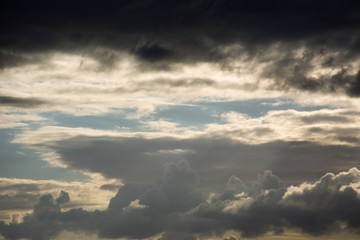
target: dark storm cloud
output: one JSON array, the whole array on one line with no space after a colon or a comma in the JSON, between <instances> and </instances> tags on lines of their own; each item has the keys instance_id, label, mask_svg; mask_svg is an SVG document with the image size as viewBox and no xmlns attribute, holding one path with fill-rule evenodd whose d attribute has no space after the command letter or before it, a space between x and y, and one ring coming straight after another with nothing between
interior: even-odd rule
<instances>
[{"instance_id":1,"label":"dark storm cloud","mask_svg":"<svg viewBox=\"0 0 360 240\"><path fill-rule=\"evenodd\" d=\"M157 142L150 142L143 139L121 139L115 138L109 141L105 138L99 137L89 138L76 137L68 141L59 142L55 151L64 157L65 163L76 169L80 169L85 168L91 171L103 173L107 176L123 176L123 180L134 181L149 181L154 179L154 175L160 177L163 169L163 165L167 160L175 159L171 155L158 153L159 150L174 148L168 145L174 145L167 139L161 139ZM145 171L138 174L139 167ZM74 156L78 160L72 161Z\"/></svg>"},{"instance_id":2,"label":"dark storm cloud","mask_svg":"<svg viewBox=\"0 0 360 240\"><path fill-rule=\"evenodd\" d=\"M360 3L351 0L341 1L336 0L328 1L290 1L280 0L271 2L262 0L250 1L237 1L233 0L221 1L204 0L192 1L139 0L135 1L79 1L68 3L57 1L50 3L43 1L29 4L26 0L14 3L8 1L1 4L0 48L8 53L3 66L21 64L22 60L15 57L25 53L39 53L59 51L91 56L107 67L111 67L120 57L114 52L123 51L133 54L140 60L142 67L152 67L166 70L173 63L218 62L228 69L232 69L232 59L245 54L247 61L253 58L260 62L273 62L270 67L275 80L284 72L290 75L274 82L278 88L286 87L314 91L335 91L339 88L351 96L359 96L359 81L357 75L345 71L334 75L315 79L305 77L306 64L298 64L292 52L302 47L316 55L324 55L323 66L345 68L359 57L360 35L360 19L358 13L360 9ZM283 46L282 53L287 52L289 56L270 59L265 55L273 49L273 43ZM220 48L239 43L245 47L240 50L224 52ZM325 55L333 52L342 53L332 56ZM264 75L271 74L267 70Z\"/></svg>"},{"instance_id":3,"label":"dark storm cloud","mask_svg":"<svg viewBox=\"0 0 360 240\"><path fill-rule=\"evenodd\" d=\"M156 44L152 45L146 44L148 45L141 46L133 51L138 57L147 61L155 61L168 60L175 54L171 50L160 46Z\"/></svg>"},{"instance_id":4,"label":"dark storm cloud","mask_svg":"<svg viewBox=\"0 0 360 240\"><path fill-rule=\"evenodd\" d=\"M344 170L354 166L359 166L360 151L358 147L330 145L326 146L308 142L274 142L256 145L248 145L226 139L209 139L205 138L193 139L160 138L148 139L135 137L131 138L113 137L91 137L79 136L50 144L49 150L57 153L65 164L71 168L97 172L112 178L120 178L126 182L137 181L160 181L166 163L182 159L188 160L191 167L195 169L201 178L201 183L205 185L215 185L225 182L230 175L238 176L247 181L254 181L257 173L270 169L277 175L287 182L297 183L308 180L314 180L327 172ZM350 130L339 135L345 138L350 137L354 130ZM272 184L276 185L276 179Z\"/></svg>"},{"instance_id":5,"label":"dark storm cloud","mask_svg":"<svg viewBox=\"0 0 360 240\"><path fill-rule=\"evenodd\" d=\"M279 188L266 191L262 191L239 198L234 197L230 198L225 198L221 196L217 199L213 199L199 206L196 214L202 218L212 218L219 222L223 223L227 229L235 229L241 231L244 237L254 237L262 235L270 231L280 234L284 227L293 227L301 229L305 233L316 235L328 234L340 229L340 222L344 222L347 228L358 231L360 225L358 214L360 201L357 196L356 188L350 187L350 184L359 182L359 171L356 169L352 169L345 173L336 175L332 174L327 174L314 184L307 187L302 186L298 187L298 191L292 191L292 187L288 188ZM225 211L230 206L234 211L232 215ZM244 205L243 203L250 200L250 205Z\"/></svg>"},{"instance_id":6,"label":"dark storm cloud","mask_svg":"<svg viewBox=\"0 0 360 240\"><path fill-rule=\"evenodd\" d=\"M35 47L40 48L51 48L62 42L62 37L66 37L73 44L96 40L96 31L109 34L97 37L107 43L117 43L110 37L116 37L116 33L136 33L138 42L143 40L143 36L159 36L160 40L163 36L173 40L180 36L175 33L181 30L196 30L201 32L192 32L196 36L188 35L191 40L187 42L184 35L179 41L186 43L202 36L207 37L216 42L225 43L235 40L239 37L257 42L303 38L338 30L356 29L359 23L357 12L360 5L355 1L306 1L298 2L281 0L270 3L262 0L252 1L234 1L230 0L221 2L208 0L190 1L174 1L154 0L148 1L141 0L137 1L109 1L105 2L87 1L78 1L74 3L66 3L62 1L56 1L51 4L45 1L30 4L26 1L2 3L2 16L3 20L2 29L6 35L2 37L2 46L11 47L16 47L20 49ZM154 43L145 48L152 53L143 55L159 56L167 52L158 44ZM13 36L26 36L27 38L11 42ZM92 38L86 38L87 31ZM40 37L37 44L35 37ZM163 34L168 30L170 34ZM102 27L106 31L100 31Z\"/></svg>"},{"instance_id":7,"label":"dark storm cloud","mask_svg":"<svg viewBox=\"0 0 360 240\"><path fill-rule=\"evenodd\" d=\"M191 200L191 204L181 209L170 207L182 202L176 196L180 195L184 198L202 195L198 187L196 173L183 160L167 166L169 172L165 174L163 182L158 184L144 183L130 183L121 187L115 197L111 199L108 210L91 212L80 209L73 209L62 211L51 195L44 195L35 206L33 213L24 217L24 222L17 224L13 223L8 225L0 222L0 233L8 239L14 239L25 238L45 240L55 236L64 230L97 233L99 237L114 238L124 237L137 238L147 238L163 232L162 236L157 240L174 239L194 239L198 237L222 235L228 230L239 231L243 237L253 238L272 232L278 235L283 233L288 228L300 230L304 233L316 236L332 233L340 229L358 233L360 226L360 221L358 213L360 209L360 202L356 185L360 183L360 171L356 168L337 174L328 173L312 184L304 184L295 186L285 187L273 184L275 178L279 179L268 171L259 176L260 181L246 186L247 190L240 192L234 190L232 194L228 194L228 185L207 199L202 197ZM271 185L271 189L254 188L254 185ZM174 189L170 193L166 189L166 185L170 185ZM225 240L236 239L228 236ZM194 190L188 191L189 186Z\"/></svg>"},{"instance_id":8,"label":"dark storm cloud","mask_svg":"<svg viewBox=\"0 0 360 240\"><path fill-rule=\"evenodd\" d=\"M23 108L35 108L46 104L50 104L50 102L40 99L31 97L27 98L16 97L8 96L0 96L0 106L9 106Z\"/></svg>"},{"instance_id":9,"label":"dark storm cloud","mask_svg":"<svg viewBox=\"0 0 360 240\"><path fill-rule=\"evenodd\" d=\"M351 66L353 60L348 60L344 59L338 63L339 65L333 67L342 67L334 73L324 74L316 77L312 76L308 76L308 73L318 67L316 63L309 62L316 56L312 53L311 56L304 56L301 58L281 59L268 66L262 73L262 77L275 79L274 80L272 88L286 90L297 89L312 92L337 93L344 93L352 97L360 97L360 70L356 68L356 74L349 70L346 66Z\"/></svg>"},{"instance_id":10,"label":"dark storm cloud","mask_svg":"<svg viewBox=\"0 0 360 240\"><path fill-rule=\"evenodd\" d=\"M144 238L162 232L164 228L168 225L172 218L182 214L193 208L205 200L201 192L197 187L198 183L198 178L196 174L185 161L180 161L166 165L163 177L162 184L136 183L130 183L120 188L117 194L110 202L107 215L105 221L110 224L99 229L100 236L107 237L120 237L124 236L132 238ZM127 226L119 230L118 226L114 223ZM137 200L140 205L132 204Z\"/></svg>"},{"instance_id":11,"label":"dark storm cloud","mask_svg":"<svg viewBox=\"0 0 360 240\"><path fill-rule=\"evenodd\" d=\"M19 239L24 238L44 240L50 239L53 236L61 232L63 228L61 226L62 224L56 220L60 212L60 205L57 203L55 203L53 196L49 194L41 197L38 203L34 206L33 213L24 217L24 221L20 224L12 223L5 225L2 221L0 224L0 233L7 239Z\"/></svg>"},{"instance_id":12,"label":"dark storm cloud","mask_svg":"<svg viewBox=\"0 0 360 240\"><path fill-rule=\"evenodd\" d=\"M294 206L304 210L304 212L296 212L295 216L292 217L291 224L296 224L303 220L303 231L312 232L316 234L321 234L327 231L331 231L331 225L336 226L336 221L342 221L346 222L347 226L357 229L360 227L360 217L354 212L359 212L360 208L358 193L350 184L358 182L360 178L358 169L352 168L347 174L337 175L329 173L324 176L311 187L300 189L303 191L295 192L290 192L283 200L285 204L294 208ZM317 212L326 212L323 216ZM328 209L332 209L331 212L327 212ZM312 218L310 219L305 219L303 218Z\"/></svg>"}]
</instances>

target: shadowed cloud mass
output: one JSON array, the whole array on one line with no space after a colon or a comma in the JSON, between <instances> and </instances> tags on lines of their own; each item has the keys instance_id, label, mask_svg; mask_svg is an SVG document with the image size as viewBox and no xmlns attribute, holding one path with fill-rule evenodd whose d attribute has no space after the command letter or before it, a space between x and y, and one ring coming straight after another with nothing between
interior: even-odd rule
<instances>
[{"instance_id":1,"label":"shadowed cloud mass","mask_svg":"<svg viewBox=\"0 0 360 240\"><path fill-rule=\"evenodd\" d=\"M308 91L333 92L343 92L356 98L359 94L358 66L359 52L359 21L358 12L360 6L357 1L271 1L213 1L209 0L189 1L138 0L115 2L81 1L71 2L57 1L50 3L41 0L30 4L26 1L1 3L0 47L3 68L31 62L23 60L28 54L37 53L62 52L90 56L107 68L113 66L119 59L118 52L127 52L139 59L144 70L148 67L168 70L176 63L193 64L199 62L217 62L225 68L236 70L239 66L235 63L239 57L246 61L256 61L260 63L269 63L269 67L263 71L263 78L271 78L276 89L295 89ZM310 76L312 71L320 67L338 69L336 72L322 74L316 77Z\"/></svg>"},{"instance_id":2,"label":"shadowed cloud mass","mask_svg":"<svg viewBox=\"0 0 360 240\"><path fill-rule=\"evenodd\" d=\"M21 98L6 96L0 96L0 105L7 106L17 107L22 108L35 108L38 106L46 104L50 104L46 101L35 98Z\"/></svg>"},{"instance_id":3,"label":"shadowed cloud mass","mask_svg":"<svg viewBox=\"0 0 360 240\"><path fill-rule=\"evenodd\" d=\"M44 195L34 207L33 213L25 216L23 223L13 223L9 225L0 224L0 233L10 239L28 238L33 239L49 239L57 235L63 230L72 231L81 231L97 233L101 237L115 238L119 237L142 238L150 237L160 233L165 232L159 239L194 239L198 236L209 236L220 235L227 230L237 230L241 232L243 237L251 238L263 235L270 231L280 234L287 228L294 228L314 236L331 233L339 229L355 231L359 228L359 218L358 213L360 206L359 193L360 171L355 168L337 174L327 173L317 181L288 187L283 187L279 179L268 170L259 176L256 186L244 185L240 179L232 177L221 191L205 196L198 186L196 174L185 161L181 161L167 165L161 184L143 183L129 183L120 188L116 196L112 198L107 209L103 211L87 211L80 209L60 210L60 204L67 202L71 199L66 192L62 191L56 200L50 195ZM235 239L232 237L224 239Z\"/></svg>"}]
</instances>

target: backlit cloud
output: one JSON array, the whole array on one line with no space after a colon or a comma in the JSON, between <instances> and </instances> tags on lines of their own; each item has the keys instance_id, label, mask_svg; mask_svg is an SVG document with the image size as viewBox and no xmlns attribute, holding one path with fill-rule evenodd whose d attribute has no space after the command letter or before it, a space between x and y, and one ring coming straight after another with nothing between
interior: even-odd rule
<instances>
[{"instance_id":1,"label":"backlit cloud","mask_svg":"<svg viewBox=\"0 0 360 240\"><path fill-rule=\"evenodd\" d=\"M359 211L360 107L360 3L351 0L313 1L172 0L78 1L8 1L0 3L0 217L0 238L46 240L84 239L205 240L226 240L283 238L288 239L315 238L357 239L360 227Z\"/></svg>"},{"instance_id":2,"label":"backlit cloud","mask_svg":"<svg viewBox=\"0 0 360 240\"><path fill-rule=\"evenodd\" d=\"M328 234L339 229L358 230L359 224L357 210L360 205L358 194L359 189L353 188L350 184L359 183L360 173L356 168L337 174L328 173L315 183L286 187L275 185L270 188L259 188L255 191L238 193L236 190L212 193L207 200L200 193L201 189L197 187L195 172L184 162L179 162L167 166L163 181L160 185L143 183L139 184L127 184L121 187L116 196L112 198L107 209L102 211L87 211L80 209L59 210L61 205L70 199L68 193L62 191L56 201L52 195L43 195L33 209L33 213L25 216L23 222L8 225L0 224L0 231L4 236L13 239L23 238L38 239L47 239L57 236L63 231L78 231L96 233L101 237L116 238L124 237L137 238L148 238L165 232L160 239L166 239L171 236L180 239L186 238L195 239L200 236L220 236L227 230L237 230L245 237L250 238L263 235L270 231L280 235L285 229L298 229L307 234L314 235ZM269 177L271 173L265 172L260 178L263 184L271 183L276 176ZM58 200L66 197L66 201Z\"/></svg>"}]
</instances>

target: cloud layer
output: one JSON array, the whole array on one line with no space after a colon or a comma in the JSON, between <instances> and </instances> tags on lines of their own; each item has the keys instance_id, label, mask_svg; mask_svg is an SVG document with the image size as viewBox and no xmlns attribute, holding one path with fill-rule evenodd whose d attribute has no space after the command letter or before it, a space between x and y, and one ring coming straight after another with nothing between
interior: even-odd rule
<instances>
[{"instance_id":1,"label":"cloud layer","mask_svg":"<svg viewBox=\"0 0 360 240\"><path fill-rule=\"evenodd\" d=\"M140 65L143 70L149 69L170 70L177 64L191 64L203 62L220 64L225 69L236 71L242 68L242 64L236 64L242 59L247 63L254 62L267 65L258 81L270 79L276 89L295 89L304 91L339 92L354 97L359 96L359 80L357 74L359 67L359 19L357 15L359 4L353 1L306 1L298 2L278 1L271 3L261 0L250 2L229 0L221 2L204 0L196 1L172 1L171 4L161 0L152 1L127 1L120 3L109 2L100 4L96 1L68 4L58 1L51 6L44 1L30 6L25 1L21 4L3 3L1 9L2 20L0 45L2 64L3 68L46 62L47 54L57 52L88 56L100 64L99 69L112 69L123 56L122 53L130 54Z\"/></svg>"},{"instance_id":2,"label":"cloud layer","mask_svg":"<svg viewBox=\"0 0 360 240\"><path fill-rule=\"evenodd\" d=\"M360 2L349 0L290 1L190 0L58 1L32 1L0 2L0 135L0 161L12 171L0 180L0 220L0 234L9 239L42 239L73 238L78 233L97 238L127 238L161 240L235 239L279 235L292 231L315 236L347 232L359 235L360 149ZM56 177L65 181L10 178L20 167L32 165L33 179L38 179L37 171L46 171L44 160L49 168L61 168ZM88 178L82 182L68 181L66 176L59 176L68 170L79 172ZM28 169L21 169L17 177ZM51 178L50 174L38 174Z\"/></svg>"},{"instance_id":3,"label":"cloud layer","mask_svg":"<svg viewBox=\"0 0 360 240\"><path fill-rule=\"evenodd\" d=\"M114 238L126 237L131 238L146 238L165 233L159 239L196 239L201 236L220 236L227 230L235 230L240 232L242 236L250 238L260 236L269 232L276 234L281 234L287 229L297 229L304 233L316 236L326 234L330 234L339 230L359 231L359 217L357 213L360 209L360 171L355 168L336 174L328 173L315 182L286 187L281 182L279 178L274 175L268 170L258 176L258 180L252 184L244 184L238 177L232 176L220 191L205 195L198 186L198 178L196 172L190 168L186 162L181 161L167 165L163 176L163 180L160 184L150 183L130 183L121 187L115 197L112 198L106 210L93 212L80 209L60 210L60 205L70 200L68 193L62 191L56 200L52 195L43 195L35 206L32 214L25 216L23 223L13 223L9 225L0 224L0 233L10 239L28 238L33 239L49 239L57 235L62 231L78 231L96 233L101 237Z\"/></svg>"}]
</instances>

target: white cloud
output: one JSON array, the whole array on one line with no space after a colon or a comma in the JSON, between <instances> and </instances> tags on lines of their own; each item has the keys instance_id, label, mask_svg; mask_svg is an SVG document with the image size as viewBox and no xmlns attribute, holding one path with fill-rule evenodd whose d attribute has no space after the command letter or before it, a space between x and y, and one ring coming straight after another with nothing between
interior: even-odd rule
<instances>
[{"instance_id":1,"label":"white cloud","mask_svg":"<svg viewBox=\"0 0 360 240\"><path fill-rule=\"evenodd\" d=\"M38 114L20 112L18 113L16 112L7 114L3 109L1 112L0 110L0 129L3 128L24 128L28 126L31 122L44 122L48 120L44 117L37 115Z\"/></svg>"},{"instance_id":2,"label":"white cloud","mask_svg":"<svg viewBox=\"0 0 360 240\"><path fill-rule=\"evenodd\" d=\"M123 208L124 211L139 210L147 208L148 206L141 204L140 205L140 200L138 199L135 200L130 202L128 206Z\"/></svg>"},{"instance_id":3,"label":"white cloud","mask_svg":"<svg viewBox=\"0 0 360 240\"><path fill-rule=\"evenodd\" d=\"M240 197L239 199L232 201L231 201L227 204L223 210L226 213L235 214L241 210L243 208L247 208L251 206L251 204L256 200L251 197Z\"/></svg>"},{"instance_id":4,"label":"white cloud","mask_svg":"<svg viewBox=\"0 0 360 240\"><path fill-rule=\"evenodd\" d=\"M204 134L210 137L224 137L250 144L259 144L278 140L287 141L310 141L322 144L337 144L357 146L360 145L360 141L359 137L360 131L360 112L356 109L323 109L311 111L281 110L271 111L262 116L253 118L241 113L235 112L224 113L222 117L228 124L208 124Z\"/></svg>"},{"instance_id":5,"label":"white cloud","mask_svg":"<svg viewBox=\"0 0 360 240\"><path fill-rule=\"evenodd\" d=\"M264 115L259 117L251 117L245 114L236 112L228 112L221 115L225 123L217 123L207 124L204 130L192 130L192 127L179 127L178 123L160 119L159 121L148 121L142 122L144 131L139 132L102 130L87 128L74 128L55 126L48 126L42 127L36 130L25 131L17 135L13 142L29 145L38 145L49 146L57 141L66 139L81 135L90 136L125 137L138 137L146 139L154 139L164 137L172 137L182 139L189 139L199 137L227 138L249 144L261 144L279 140L288 141L309 141L324 144L338 144L356 146L360 144L359 136L360 134L360 112L356 109L323 109L311 111L281 110L271 111Z\"/></svg>"}]
</instances>

